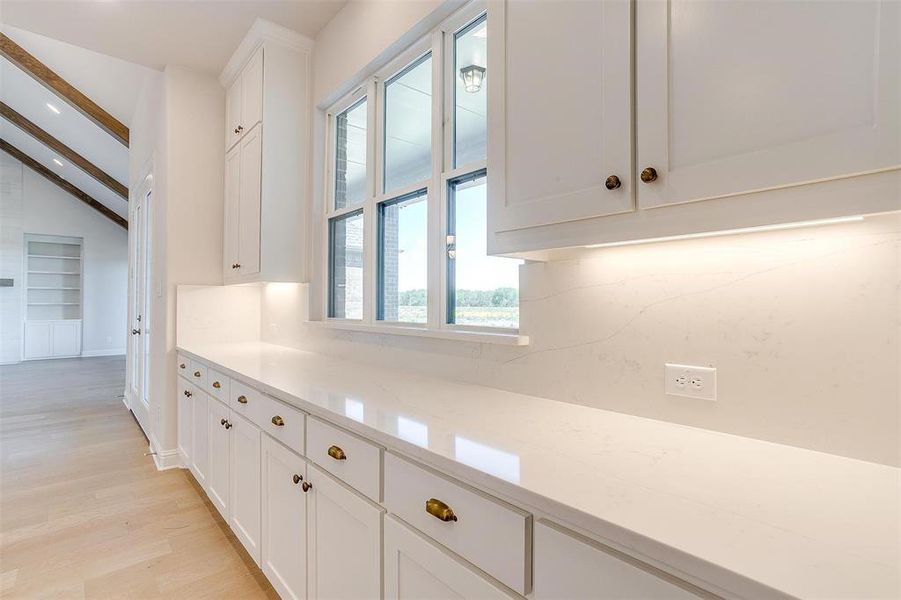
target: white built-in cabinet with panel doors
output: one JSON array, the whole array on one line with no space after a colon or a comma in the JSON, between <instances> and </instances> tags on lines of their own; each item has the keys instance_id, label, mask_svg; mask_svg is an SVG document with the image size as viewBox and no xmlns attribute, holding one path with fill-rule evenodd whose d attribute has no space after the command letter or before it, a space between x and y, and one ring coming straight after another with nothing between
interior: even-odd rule
<instances>
[{"instance_id":1,"label":"white built-in cabinet with panel doors","mask_svg":"<svg viewBox=\"0 0 901 600\"><path fill-rule=\"evenodd\" d=\"M849 2L713 2L688 0L622 0L542 3L499 0L488 3L489 159L489 251L541 258L544 250L878 213L901 210L901 6L896 0ZM535 43L550 31L567 31L567 44Z\"/></svg>"},{"instance_id":2,"label":"white built-in cabinet with panel doors","mask_svg":"<svg viewBox=\"0 0 901 600\"><path fill-rule=\"evenodd\" d=\"M189 391L192 405L191 418L192 444L189 467L193 476L203 489L207 489L208 484L209 450L209 407L210 399L206 394L196 387Z\"/></svg>"},{"instance_id":3,"label":"white built-in cabinet with panel doors","mask_svg":"<svg viewBox=\"0 0 901 600\"><path fill-rule=\"evenodd\" d=\"M309 554L309 598L329 599L380 598L382 576L381 553L382 539L381 534L384 509L362 496L312 464L307 471L313 488L309 492L308 510L309 538L308 550Z\"/></svg>"},{"instance_id":4,"label":"white built-in cabinet with panel doors","mask_svg":"<svg viewBox=\"0 0 901 600\"><path fill-rule=\"evenodd\" d=\"M231 147L237 141L255 125L262 120L263 98L263 48L259 47L255 52L244 67L228 87L226 91L226 107L227 147Z\"/></svg>"},{"instance_id":5,"label":"white built-in cabinet with panel doors","mask_svg":"<svg viewBox=\"0 0 901 600\"><path fill-rule=\"evenodd\" d=\"M231 417L229 407L214 398L209 398L208 402L209 454L209 464L207 478L207 493L212 502L224 519L229 520L230 466Z\"/></svg>"},{"instance_id":6,"label":"white built-in cabinet with panel doors","mask_svg":"<svg viewBox=\"0 0 901 600\"><path fill-rule=\"evenodd\" d=\"M177 386L178 450L181 460L184 465L189 465L192 458L192 441L193 433L192 429L193 417L192 385L181 378L178 378Z\"/></svg>"},{"instance_id":7,"label":"white built-in cabinet with panel doors","mask_svg":"<svg viewBox=\"0 0 901 600\"><path fill-rule=\"evenodd\" d=\"M226 89L226 153L223 252L224 279L226 283L242 283L266 281L305 281L305 208L307 196L309 114L310 56L312 41L294 32L268 22L257 20L220 75L220 82Z\"/></svg>"},{"instance_id":8,"label":"white built-in cabinet with panel doors","mask_svg":"<svg viewBox=\"0 0 901 600\"><path fill-rule=\"evenodd\" d=\"M230 411L230 485L230 527L247 551L259 566L261 560L262 525L261 516L261 433L259 427L234 411Z\"/></svg>"},{"instance_id":9,"label":"white built-in cabinet with panel doors","mask_svg":"<svg viewBox=\"0 0 901 600\"><path fill-rule=\"evenodd\" d=\"M307 576L307 516L308 494L311 490L310 483L306 481L306 463L303 458L266 434L263 438L262 451L262 511L263 527L262 570L282 598L286 600L297 600L306 598Z\"/></svg>"}]
</instances>

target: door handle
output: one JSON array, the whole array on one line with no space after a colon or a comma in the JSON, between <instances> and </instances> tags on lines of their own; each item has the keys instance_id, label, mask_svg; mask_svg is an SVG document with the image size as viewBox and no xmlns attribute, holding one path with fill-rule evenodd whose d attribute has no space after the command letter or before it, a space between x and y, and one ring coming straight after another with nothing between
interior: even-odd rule
<instances>
[{"instance_id":1,"label":"door handle","mask_svg":"<svg viewBox=\"0 0 901 600\"><path fill-rule=\"evenodd\" d=\"M132 329L131 332L132 335L138 335L141 333L139 329Z\"/></svg>"}]
</instances>

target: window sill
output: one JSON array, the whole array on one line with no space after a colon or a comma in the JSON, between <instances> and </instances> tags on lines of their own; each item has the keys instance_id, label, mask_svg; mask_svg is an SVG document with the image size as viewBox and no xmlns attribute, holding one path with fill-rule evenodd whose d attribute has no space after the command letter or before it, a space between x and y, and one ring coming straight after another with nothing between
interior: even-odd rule
<instances>
[{"instance_id":1,"label":"window sill","mask_svg":"<svg viewBox=\"0 0 901 600\"><path fill-rule=\"evenodd\" d=\"M467 342L484 343L513 346L525 346L529 344L529 336L512 333L504 333L449 329L438 330L415 326L391 325L370 325L358 322L335 320L310 320L307 324L317 327L370 333L384 335L395 335L463 341Z\"/></svg>"}]
</instances>

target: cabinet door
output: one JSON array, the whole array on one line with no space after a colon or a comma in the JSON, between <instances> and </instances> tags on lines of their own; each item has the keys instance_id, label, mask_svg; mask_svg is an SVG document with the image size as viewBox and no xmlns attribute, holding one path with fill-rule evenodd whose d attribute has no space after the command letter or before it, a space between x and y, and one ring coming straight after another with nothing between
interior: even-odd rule
<instances>
[{"instance_id":1,"label":"cabinet door","mask_svg":"<svg viewBox=\"0 0 901 600\"><path fill-rule=\"evenodd\" d=\"M666 579L666 575L608 548L582 541L542 523L538 523L535 529L534 582L534 600L628 600L638 598L650 600L686 600L699 598L685 588Z\"/></svg>"},{"instance_id":2,"label":"cabinet door","mask_svg":"<svg viewBox=\"0 0 901 600\"><path fill-rule=\"evenodd\" d=\"M901 137L899 131L901 60L901 4L894 0L850 2L724 2L689 0L651 1L637 3L637 170L655 168L657 180L637 184L639 205L644 208L702 199L708 199L840 177L901 164Z\"/></svg>"},{"instance_id":3,"label":"cabinet door","mask_svg":"<svg viewBox=\"0 0 901 600\"><path fill-rule=\"evenodd\" d=\"M73 320L53 321L52 334L52 356L56 357L75 356L81 354L81 325L80 321Z\"/></svg>"},{"instance_id":4,"label":"cabinet door","mask_svg":"<svg viewBox=\"0 0 901 600\"><path fill-rule=\"evenodd\" d=\"M240 137L240 130L238 130L242 116L242 88L241 75L239 74L226 91L226 147L228 148L234 145Z\"/></svg>"},{"instance_id":5,"label":"cabinet door","mask_svg":"<svg viewBox=\"0 0 901 600\"><path fill-rule=\"evenodd\" d=\"M183 461L184 466L189 467L191 463L192 455L192 414L193 404L192 399L194 387L179 377L177 387L178 449Z\"/></svg>"},{"instance_id":6,"label":"cabinet door","mask_svg":"<svg viewBox=\"0 0 901 600\"><path fill-rule=\"evenodd\" d=\"M381 597L381 522L383 509L355 493L317 467L311 465L308 470L309 481L313 486L309 493L309 535L308 542L309 556L310 598L344 599L375 598Z\"/></svg>"},{"instance_id":7,"label":"cabinet door","mask_svg":"<svg viewBox=\"0 0 901 600\"><path fill-rule=\"evenodd\" d=\"M240 173L241 161L240 146L235 146L226 155L225 169L223 257L223 270L225 279L235 278L238 273L235 265L239 263L239 230L240 208Z\"/></svg>"},{"instance_id":8,"label":"cabinet door","mask_svg":"<svg viewBox=\"0 0 901 600\"><path fill-rule=\"evenodd\" d=\"M231 514L230 525L236 536L242 543L255 562L259 565L261 560L261 433L258 427L234 411L230 411L231 432L230 481L230 510Z\"/></svg>"},{"instance_id":9,"label":"cabinet door","mask_svg":"<svg viewBox=\"0 0 901 600\"><path fill-rule=\"evenodd\" d=\"M261 188L262 145L261 140L262 125L257 125L254 129L247 133L240 143L240 177L238 239L238 253L240 266L237 270L241 276L258 273L260 269Z\"/></svg>"},{"instance_id":10,"label":"cabinet door","mask_svg":"<svg viewBox=\"0 0 901 600\"><path fill-rule=\"evenodd\" d=\"M305 460L267 435L263 435L263 486L263 532L262 569L275 589L283 599L294 600L306 598L307 532L306 528L307 506L307 493L303 492L302 481L294 482L295 477L306 478Z\"/></svg>"},{"instance_id":11,"label":"cabinet door","mask_svg":"<svg viewBox=\"0 0 901 600\"><path fill-rule=\"evenodd\" d=\"M242 106L241 121L239 125L241 133L248 132L253 126L262 121L263 93L263 48L261 47L255 53L243 70L240 78L242 90Z\"/></svg>"},{"instance_id":12,"label":"cabinet door","mask_svg":"<svg viewBox=\"0 0 901 600\"><path fill-rule=\"evenodd\" d=\"M24 358L28 359L43 358L47 358L51 356L52 344L52 323L44 321L26 321L24 329L25 334L24 339Z\"/></svg>"},{"instance_id":13,"label":"cabinet door","mask_svg":"<svg viewBox=\"0 0 901 600\"><path fill-rule=\"evenodd\" d=\"M385 598L392 600L410 600L459 598L484 600L491 599L508 599L516 597L485 579L465 563L446 552L406 526L392 516L387 516L384 521Z\"/></svg>"},{"instance_id":14,"label":"cabinet door","mask_svg":"<svg viewBox=\"0 0 901 600\"><path fill-rule=\"evenodd\" d=\"M209 401L208 421L209 433L209 460L207 494L225 520L229 519L229 488L231 424L229 420L230 416L228 407L210 396Z\"/></svg>"},{"instance_id":15,"label":"cabinet door","mask_svg":"<svg viewBox=\"0 0 901 600\"><path fill-rule=\"evenodd\" d=\"M595 2L564 0L556 2L524 2L510 1L490 3L488 16L489 40L488 85L493 86L489 99L489 197L497 199L490 212L490 227L497 232L570 221L632 210L631 121L630 2L626 0ZM566 31L566 43L535 43L548 38L548 33ZM607 190L606 181L609 176L617 176L620 185Z\"/></svg>"},{"instance_id":16,"label":"cabinet door","mask_svg":"<svg viewBox=\"0 0 901 600\"><path fill-rule=\"evenodd\" d=\"M192 453L190 465L190 470L199 484L205 489L207 488L207 478L209 455L209 399L207 395L195 388L192 394Z\"/></svg>"}]
</instances>

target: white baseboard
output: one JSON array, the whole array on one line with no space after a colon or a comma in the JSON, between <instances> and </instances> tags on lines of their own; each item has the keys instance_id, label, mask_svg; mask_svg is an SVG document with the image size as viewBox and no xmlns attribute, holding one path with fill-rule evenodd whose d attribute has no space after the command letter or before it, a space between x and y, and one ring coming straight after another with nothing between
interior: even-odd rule
<instances>
[{"instance_id":1,"label":"white baseboard","mask_svg":"<svg viewBox=\"0 0 901 600\"><path fill-rule=\"evenodd\" d=\"M81 356L84 357L91 357L112 356L125 355L126 351L125 348L114 348L112 349L102 349L98 350L82 351Z\"/></svg>"},{"instance_id":2,"label":"white baseboard","mask_svg":"<svg viewBox=\"0 0 901 600\"><path fill-rule=\"evenodd\" d=\"M17 364L21 362L20 360L11 360L9 361L0 361L0 365L8 365Z\"/></svg>"},{"instance_id":3,"label":"white baseboard","mask_svg":"<svg viewBox=\"0 0 901 600\"><path fill-rule=\"evenodd\" d=\"M183 464L182 457L177 449L167 450L154 452L151 446L151 452L158 471L166 470L176 468L182 468Z\"/></svg>"}]
</instances>

